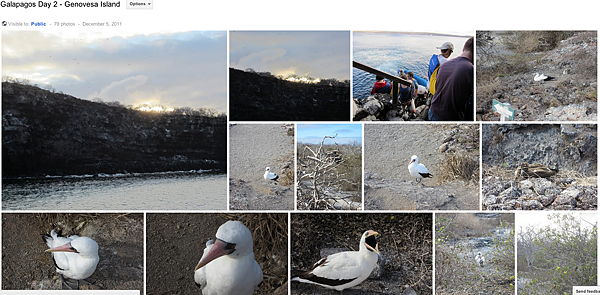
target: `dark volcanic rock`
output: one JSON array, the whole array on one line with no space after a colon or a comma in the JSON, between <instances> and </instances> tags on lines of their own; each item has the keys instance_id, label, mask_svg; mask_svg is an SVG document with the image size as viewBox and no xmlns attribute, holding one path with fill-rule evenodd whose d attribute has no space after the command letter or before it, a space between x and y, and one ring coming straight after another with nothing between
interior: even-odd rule
<instances>
[{"instance_id":1,"label":"dark volcanic rock","mask_svg":"<svg viewBox=\"0 0 600 295\"><path fill-rule=\"evenodd\" d=\"M275 77L262 75L230 68L230 83L229 94L230 120L237 121L349 121L350 109L350 86L333 86L318 84L295 83L279 79Z\"/></svg>"},{"instance_id":2,"label":"dark volcanic rock","mask_svg":"<svg viewBox=\"0 0 600 295\"><path fill-rule=\"evenodd\" d=\"M60 93L54 93L32 86L4 82L2 86L2 167L3 177L97 174L102 173L122 173L170 171L209 169L226 170L226 141L227 135L226 118L165 114L144 113L139 111L83 100Z\"/></svg>"}]
</instances>

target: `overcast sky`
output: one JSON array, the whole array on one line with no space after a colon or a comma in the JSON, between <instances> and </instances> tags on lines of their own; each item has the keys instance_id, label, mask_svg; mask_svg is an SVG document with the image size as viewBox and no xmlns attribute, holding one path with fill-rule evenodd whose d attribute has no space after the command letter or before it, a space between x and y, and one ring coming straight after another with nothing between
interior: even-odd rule
<instances>
[{"instance_id":1,"label":"overcast sky","mask_svg":"<svg viewBox=\"0 0 600 295\"><path fill-rule=\"evenodd\" d=\"M250 68L262 72L270 72L275 75L288 76L294 74L298 76L305 76L322 79L334 78L340 80L349 80L350 74L350 31L257 31L230 31L230 66L237 69L244 70Z\"/></svg>"},{"instance_id":2,"label":"overcast sky","mask_svg":"<svg viewBox=\"0 0 600 295\"><path fill-rule=\"evenodd\" d=\"M58 91L81 98L90 100L98 97L105 101L118 101L125 105L137 105L143 103L152 103L172 107L212 108L222 112L226 112L227 36L225 31L200 31L139 34L112 32L73 32L57 33L33 31L2 31L2 74L16 78L25 78L36 84L50 84Z\"/></svg>"},{"instance_id":3,"label":"overcast sky","mask_svg":"<svg viewBox=\"0 0 600 295\"><path fill-rule=\"evenodd\" d=\"M589 223L595 224L597 221L597 212L593 211L589 212L569 212L571 213L563 212L542 212L530 211L528 212L521 212L517 213L516 217L517 229L524 228L531 225L538 229L544 227L553 225L555 222L548 219L549 215L554 213L565 214L570 214L578 218L585 220L581 222L581 225L585 227L591 228L593 226Z\"/></svg>"},{"instance_id":4,"label":"overcast sky","mask_svg":"<svg viewBox=\"0 0 600 295\"><path fill-rule=\"evenodd\" d=\"M362 145L362 124L297 124L297 141L304 143L320 144L320 143L324 136L335 136L337 133L337 137L333 139L326 139L324 144L332 144L336 143L341 144L346 144L354 142Z\"/></svg>"}]
</instances>

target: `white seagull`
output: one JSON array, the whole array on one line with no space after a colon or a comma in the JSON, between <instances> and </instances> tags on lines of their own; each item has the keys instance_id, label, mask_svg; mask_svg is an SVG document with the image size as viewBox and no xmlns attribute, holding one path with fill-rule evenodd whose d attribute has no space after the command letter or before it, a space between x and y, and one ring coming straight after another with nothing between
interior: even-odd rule
<instances>
[{"instance_id":1,"label":"white seagull","mask_svg":"<svg viewBox=\"0 0 600 295\"><path fill-rule=\"evenodd\" d=\"M265 180L270 180L277 181L279 176L275 174L270 172L270 167L266 167L266 170L263 177L264 177Z\"/></svg>"},{"instance_id":2,"label":"white seagull","mask_svg":"<svg viewBox=\"0 0 600 295\"><path fill-rule=\"evenodd\" d=\"M360 240L359 251L348 251L333 254L323 258L313 265L312 270L292 274L292 281L297 281L307 283L316 284L324 287L341 291L355 286L367 279L377 263L379 252L376 237L378 233L371 230L364 232Z\"/></svg>"},{"instance_id":3,"label":"white seagull","mask_svg":"<svg viewBox=\"0 0 600 295\"><path fill-rule=\"evenodd\" d=\"M263 277L261 268L254 259L252 236L250 230L239 221L228 221L220 226L216 234L216 241L209 240L206 244L203 256L195 268L194 278L196 283L202 290L202 295L251 295L262 281Z\"/></svg>"},{"instance_id":4,"label":"white seagull","mask_svg":"<svg viewBox=\"0 0 600 295\"><path fill-rule=\"evenodd\" d=\"M429 178L433 177L433 176L423 164L419 164L419 160L417 156L413 155L409 164L408 167L409 172L411 176L415 177L417 182L420 183L422 178Z\"/></svg>"},{"instance_id":5,"label":"white seagull","mask_svg":"<svg viewBox=\"0 0 600 295\"><path fill-rule=\"evenodd\" d=\"M59 236L53 229L50 234L43 234L43 238L49 248L44 252L52 252L54 263L63 283L63 289L79 289L80 282L91 276L94 272L99 261L98 250L98 245L95 241L88 237L80 237L76 235L65 237ZM76 281L65 281L65 277Z\"/></svg>"},{"instance_id":6,"label":"white seagull","mask_svg":"<svg viewBox=\"0 0 600 295\"><path fill-rule=\"evenodd\" d=\"M534 81L538 82L539 81L549 81L554 80L554 77L543 75L545 74L541 74L535 73L534 80Z\"/></svg>"},{"instance_id":7,"label":"white seagull","mask_svg":"<svg viewBox=\"0 0 600 295\"><path fill-rule=\"evenodd\" d=\"M481 253L482 252L478 252L477 256L475 258L476 262L482 267L484 266L485 259Z\"/></svg>"}]
</instances>

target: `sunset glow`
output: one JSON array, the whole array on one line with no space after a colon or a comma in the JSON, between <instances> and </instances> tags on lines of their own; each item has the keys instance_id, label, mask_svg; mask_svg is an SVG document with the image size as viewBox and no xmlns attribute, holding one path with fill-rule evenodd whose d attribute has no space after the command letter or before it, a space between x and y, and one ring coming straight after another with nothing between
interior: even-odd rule
<instances>
[{"instance_id":1,"label":"sunset glow","mask_svg":"<svg viewBox=\"0 0 600 295\"><path fill-rule=\"evenodd\" d=\"M321 81L320 79L316 79L312 80L306 77L287 77L289 78L285 78L285 80L292 82L302 83L313 84L319 83Z\"/></svg>"}]
</instances>

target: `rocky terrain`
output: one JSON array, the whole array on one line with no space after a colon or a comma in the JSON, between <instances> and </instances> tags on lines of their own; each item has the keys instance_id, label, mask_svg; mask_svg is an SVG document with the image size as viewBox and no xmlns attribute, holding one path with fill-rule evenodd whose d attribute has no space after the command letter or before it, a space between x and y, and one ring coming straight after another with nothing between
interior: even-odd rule
<instances>
[{"instance_id":1,"label":"rocky terrain","mask_svg":"<svg viewBox=\"0 0 600 295\"><path fill-rule=\"evenodd\" d=\"M37 177L49 175L56 176L108 173L122 173L201 170L212 169L226 171L227 130L225 117L210 117L151 113L79 99L69 95L47 91L34 86L2 82L2 162L3 177Z\"/></svg>"},{"instance_id":2,"label":"rocky terrain","mask_svg":"<svg viewBox=\"0 0 600 295\"><path fill-rule=\"evenodd\" d=\"M369 96L365 99L355 99L353 105L353 121L401 121L428 120L428 114L430 101L421 96L415 100L416 113L412 114L408 111L408 107L400 105L393 107L391 94L378 93Z\"/></svg>"},{"instance_id":3,"label":"rocky terrain","mask_svg":"<svg viewBox=\"0 0 600 295\"><path fill-rule=\"evenodd\" d=\"M139 290L142 295L144 291L144 214L74 213L55 214L51 213L2 213L2 290L61 290L61 282L54 265L51 254L43 252L48 248L40 234L49 233L53 229L62 231L62 235L71 235L75 234L92 238L98 243L100 260L94 273L90 278L96 280L92 285L80 285L81 290Z\"/></svg>"},{"instance_id":4,"label":"rocky terrain","mask_svg":"<svg viewBox=\"0 0 600 295\"><path fill-rule=\"evenodd\" d=\"M286 125L274 124L231 124L230 129L229 204L231 210L294 210L294 129L293 124ZM279 176L278 181L266 181L263 177L266 167L270 167L271 171Z\"/></svg>"},{"instance_id":5,"label":"rocky terrain","mask_svg":"<svg viewBox=\"0 0 600 295\"><path fill-rule=\"evenodd\" d=\"M511 124L513 125L483 125L482 139L483 169L482 189L484 210L595 210L597 206L597 138L596 125L583 125L565 124L543 125ZM538 163L559 171L556 175L548 178L516 178L514 172L522 162Z\"/></svg>"},{"instance_id":6,"label":"rocky terrain","mask_svg":"<svg viewBox=\"0 0 600 295\"><path fill-rule=\"evenodd\" d=\"M265 76L258 73L248 72L230 68L229 109L230 121L349 121L350 109L350 86L334 86L319 84L296 83L287 81L271 76Z\"/></svg>"},{"instance_id":7,"label":"rocky terrain","mask_svg":"<svg viewBox=\"0 0 600 295\"><path fill-rule=\"evenodd\" d=\"M343 251L357 251L361 235L367 230L373 230L379 233L377 238L380 255L378 263L368 279L358 285L342 292L346 294L400 294L411 295L432 293L432 214L382 214L378 213L362 214L353 213L335 214L309 214L291 213L291 256L292 270L306 270L321 258L331 254ZM337 295L339 291L324 288L320 286L296 282L291 282L291 294L326 294Z\"/></svg>"},{"instance_id":8,"label":"rocky terrain","mask_svg":"<svg viewBox=\"0 0 600 295\"><path fill-rule=\"evenodd\" d=\"M522 47L510 48L505 44L517 33L497 32L490 32L484 43L478 35L477 48L477 120L496 121L500 120L500 115L492 110L492 99L504 103L509 103L511 108L515 109L514 121L597 121L597 31L592 31L578 32L566 39L560 40L555 44L549 44L544 36L533 41L540 42L525 52L519 51ZM552 81L533 81L535 73L541 73L556 78Z\"/></svg>"},{"instance_id":9,"label":"rocky terrain","mask_svg":"<svg viewBox=\"0 0 600 295\"><path fill-rule=\"evenodd\" d=\"M399 124L364 124L365 144L365 166L364 173L365 184L364 188L365 210L479 210L479 125L473 124L415 124L411 125ZM417 183L409 173L408 166L412 155L417 155L420 163L424 164L434 177L422 179L422 185Z\"/></svg>"}]
</instances>

